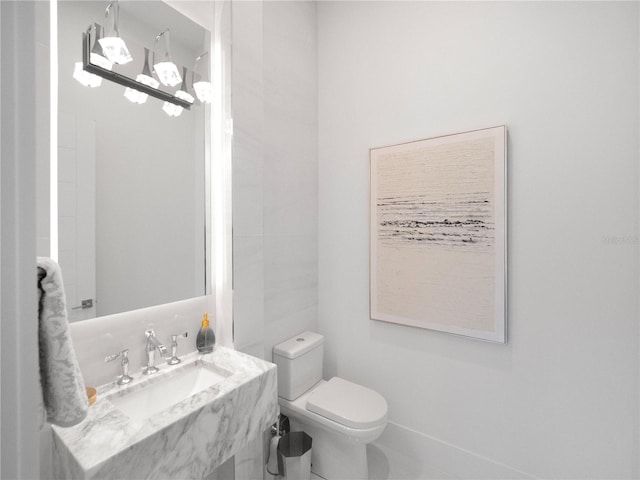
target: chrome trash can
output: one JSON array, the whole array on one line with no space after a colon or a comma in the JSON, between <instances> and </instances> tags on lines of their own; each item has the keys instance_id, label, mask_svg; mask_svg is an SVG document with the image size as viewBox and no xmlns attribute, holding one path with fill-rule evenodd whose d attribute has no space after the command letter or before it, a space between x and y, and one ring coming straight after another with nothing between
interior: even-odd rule
<instances>
[{"instance_id":1,"label":"chrome trash can","mask_svg":"<svg viewBox=\"0 0 640 480\"><path fill-rule=\"evenodd\" d=\"M287 480L310 480L311 474L311 458L312 438L304 432L290 432L284 434L280 440L277 447L278 455L278 468L279 474Z\"/></svg>"}]
</instances>

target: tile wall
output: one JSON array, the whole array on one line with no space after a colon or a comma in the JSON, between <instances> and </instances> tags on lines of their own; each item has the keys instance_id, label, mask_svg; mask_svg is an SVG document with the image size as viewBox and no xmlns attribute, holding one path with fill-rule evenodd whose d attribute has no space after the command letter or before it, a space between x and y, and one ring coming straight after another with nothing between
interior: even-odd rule
<instances>
[{"instance_id":1,"label":"tile wall","mask_svg":"<svg viewBox=\"0 0 640 480\"><path fill-rule=\"evenodd\" d=\"M272 346L304 330L317 328L317 221L318 217L317 156L317 39L316 4L312 2L239 2L234 5L233 58L234 163L233 167L234 281L234 337L236 348L270 360Z\"/></svg>"}]
</instances>

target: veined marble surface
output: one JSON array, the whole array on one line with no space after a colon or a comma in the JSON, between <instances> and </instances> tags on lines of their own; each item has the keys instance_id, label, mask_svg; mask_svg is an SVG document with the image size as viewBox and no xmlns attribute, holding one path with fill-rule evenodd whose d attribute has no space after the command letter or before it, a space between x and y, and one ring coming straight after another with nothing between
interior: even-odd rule
<instances>
[{"instance_id":1,"label":"veined marble surface","mask_svg":"<svg viewBox=\"0 0 640 480\"><path fill-rule=\"evenodd\" d=\"M181 364L175 366L159 365L161 371L149 377L138 374L130 385L120 386L114 382L98 388L98 399L83 422L71 428L54 427L53 456L55 478L76 479L136 479L140 478L169 479L203 478L276 421L278 410L275 365L224 347L216 347L214 352L204 355L194 353L184 356ZM143 388L148 383L162 381L162 377L179 374L178 369L188 367L193 362L201 362L232 373L218 383L143 421L132 420L114 406L108 398Z\"/></svg>"}]
</instances>

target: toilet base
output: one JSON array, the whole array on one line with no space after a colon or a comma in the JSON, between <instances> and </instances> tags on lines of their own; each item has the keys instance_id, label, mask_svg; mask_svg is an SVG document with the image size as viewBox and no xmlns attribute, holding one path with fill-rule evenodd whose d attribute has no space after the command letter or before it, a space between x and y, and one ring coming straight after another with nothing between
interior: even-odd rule
<instances>
[{"instance_id":1,"label":"toilet base","mask_svg":"<svg viewBox=\"0 0 640 480\"><path fill-rule=\"evenodd\" d=\"M357 480L368 480L368 472L366 444L331 432L319 426L301 422L290 414L291 431L304 431L312 437L311 472L327 480L344 480L348 479Z\"/></svg>"}]
</instances>

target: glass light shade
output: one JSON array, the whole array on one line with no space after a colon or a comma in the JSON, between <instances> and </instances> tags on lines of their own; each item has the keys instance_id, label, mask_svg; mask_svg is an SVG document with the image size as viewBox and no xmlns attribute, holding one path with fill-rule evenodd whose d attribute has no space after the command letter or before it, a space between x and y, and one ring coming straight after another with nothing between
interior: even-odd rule
<instances>
[{"instance_id":1,"label":"glass light shade","mask_svg":"<svg viewBox=\"0 0 640 480\"><path fill-rule=\"evenodd\" d=\"M193 84L193 88L195 92L197 97L201 102L206 103L211 103L213 96L213 87L211 83L207 81L200 81Z\"/></svg>"},{"instance_id":2,"label":"glass light shade","mask_svg":"<svg viewBox=\"0 0 640 480\"><path fill-rule=\"evenodd\" d=\"M133 103L140 104L144 104L148 98L148 94L137 90L127 86L124 93L124 97Z\"/></svg>"},{"instance_id":3,"label":"glass light shade","mask_svg":"<svg viewBox=\"0 0 640 480\"><path fill-rule=\"evenodd\" d=\"M186 101L189 103L194 103L195 99L192 95L183 90L179 90L175 93L175 97Z\"/></svg>"},{"instance_id":4,"label":"glass light shade","mask_svg":"<svg viewBox=\"0 0 640 480\"><path fill-rule=\"evenodd\" d=\"M142 73L136 77L136 81L143 84L151 87L157 89L159 86L159 82L154 78L146 74Z\"/></svg>"},{"instance_id":5,"label":"glass light shade","mask_svg":"<svg viewBox=\"0 0 640 480\"><path fill-rule=\"evenodd\" d=\"M148 94L145 93L130 87L127 87L124 94L125 98L134 103L140 104L144 104L148 98ZM159 82L155 79L145 74L140 74L136 77L136 81L143 84L157 89L159 86Z\"/></svg>"},{"instance_id":6,"label":"glass light shade","mask_svg":"<svg viewBox=\"0 0 640 480\"><path fill-rule=\"evenodd\" d=\"M103 78L84 70L83 66L83 62L76 62L74 69L73 78L77 80L82 85L94 88L100 86Z\"/></svg>"},{"instance_id":7,"label":"glass light shade","mask_svg":"<svg viewBox=\"0 0 640 480\"><path fill-rule=\"evenodd\" d=\"M117 64L125 64L133 60L133 59L124 41L119 37L104 37L98 40L105 55L110 62Z\"/></svg>"},{"instance_id":8,"label":"glass light shade","mask_svg":"<svg viewBox=\"0 0 640 480\"><path fill-rule=\"evenodd\" d=\"M177 67L173 62L169 61L165 61L154 64L154 70L160 81L164 85L173 87L182 82L181 76Z\"/></svg>"},{"instance_id":9,"label":"glass light shade","mask_svg":"<svg viewBox=\"0 0 640 480\"><path fill-rule=\"evenodd\" d=\"M178 117L182 112L183 111L183 107L174 104L169 102L164 102L162 109L168 115L174 117Z\"/></svg>"},{"instance_id":10,"label":"glass light shade","mask_svg":"<svg viewBox=\"0 0 640 480\"><path fill-rule=\"evenodd\" d=\"M100 67L107 70L111 71L113 66L113 63L103 56L93 52L91 52L90 55L90 63L91 63Z\"/></svg>"},{"instance_id":11,"label":"glass light shade","mask_svg":"<svg viewBox=\"0 0 640 480\"><path fill-rule=\"evenodd\" d=\"M144 104L148 98L148 94L137 90L127 86L124 93L124 97L133 103L140 104Z\"/></svg>"}]
</instances>

